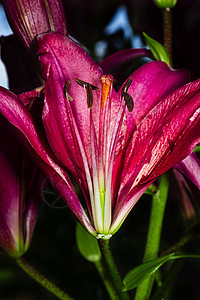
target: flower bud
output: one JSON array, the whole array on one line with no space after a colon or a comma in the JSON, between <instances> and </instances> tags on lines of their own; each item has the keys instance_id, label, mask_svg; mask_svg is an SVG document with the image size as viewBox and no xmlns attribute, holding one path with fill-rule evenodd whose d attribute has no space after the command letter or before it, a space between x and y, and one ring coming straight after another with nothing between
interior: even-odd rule
<instances>
[{"instance_id":1,"label":"flower bud","mask_svg":"<svg viewBox=\"0 0 200 300\"><path fill-rule=\"evenodd\" d=\"M19 36L23 43L29 49L32 43L32 42L37 35L52 31L61 33L66 35L67 33L66 23L64 14L64 10L62 5L61 0L5 0L4 3L5 10L9 20L11 26L14 32Z\"/></svg>"},{"instance_id":2,"label":"flower bud","mask_svg":"<svg viewBox=\"0 0 200 300\"><path fill-rule=\"evenodd\" d=\"M175 6L177 2L177 0L153 0L156 5L160 8L171 8Z\"/></svg>"},{"instance_id":3,"label":"flower bud","mask_svg":"<svg viewBox=\"0 0 200 300\"><path fill-rule=\"evenodd\" d=\"M0 138L3 142L0 147L0 166L1 164L0 173L0 252L15 258L19 257L26 252L30 244L34 229L41 200L41 190L43 186L44 178L25 149L23 149L16 133L6 119L0 116L0 125L1 129L0 134Z\"/></svg>"}]
</instances>

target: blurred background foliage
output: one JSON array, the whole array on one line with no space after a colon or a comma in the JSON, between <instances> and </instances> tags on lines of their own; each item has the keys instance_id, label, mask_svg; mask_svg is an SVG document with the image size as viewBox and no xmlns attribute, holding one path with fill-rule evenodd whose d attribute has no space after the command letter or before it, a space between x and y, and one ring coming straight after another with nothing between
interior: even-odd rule
<instances>
[{"instance_id":1,"label":"blurred background foliage","mask_svg":"<svg viewBox=\"0 0 200 300\"><path fill-rule=\"evenodd\" d=\"M119 50L135 47L141 47L145 44L142 35L143 31L162 43L162 13L154 4L152 0L100 0L63 0L66 15L69 34L79 41L88 51L94 59L98 61ZM76 222L68 209L60 203L52 204L58 195L52 194L48 197L45 193L43 200L31 246L26 255L28 261L51 280L76 299L87 299L104 300L108 299L107 293L96 270L95 265L85 260L78 251L75 239ZM175 68L187 68L191 71L192 79L200 78L200 0L180 0L173 11L173 30L174 34L173 43L173 59ZM111 240L113 253L119 266L122 277L132 268L141 263L145 244L152 198L148 195L144 195L139 201L128 217L121 229ZM16 38L12 37L1 37L1 51L2 59L6 65L9 79L10 89L17 93L36 87L38 83L29 55ZM51 295L21 271L11 259L0 255L0 300L35 300L56 299ZM169 297L164 299L196 300L200 299L200 264L198 260L187 260L177 266L177 276ZM173 178L165 215L161 244L161 251L167 248L181 237L186 232L186 225L180 211L180 194ZM186 250L191 253L199 253L200 238L196 238L188 244ZM133 71L141 62L130 67L129 73ZM130 294L133 299L134 291Z\"/></svg>"}]
</instances>

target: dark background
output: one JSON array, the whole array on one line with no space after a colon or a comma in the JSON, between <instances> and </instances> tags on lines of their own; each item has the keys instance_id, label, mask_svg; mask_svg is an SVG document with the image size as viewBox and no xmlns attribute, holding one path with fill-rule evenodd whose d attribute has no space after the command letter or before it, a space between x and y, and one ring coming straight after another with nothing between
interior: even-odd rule
<instances>
[{"instance_id":1,"label":"dark background","mask_svg":"<svg viewBox=\"0 0 200 300\"><path fill-rule=\"evenodd\" d=\"M142 40L141 33L144 31L155 39L162 42L162 13L151 0L129 0L125 1L85 0L63 0L64 4L69 34L81 42L95 59L99 60L119 50L130 48L133 42L134 34L138 35ZM42 204L32 242L30 248L25 256L28 261L51 280L76 299L109 299L94 264L86 261L79 253L76 245L75 234L76 222L68 208L54 208L47 204L48 198ZM181 0L173 10L173 30L174 34L173 45L173 60L175 68L188 68L191 72L192 79L200 78L200 0L193 1ZM142 262L151 205L151 197L145 194L138 202L119 231L111 240L112 249L122 277L132 268ZM0 300L7 300L17 299L24 300L56 299L20 270L14 261L7 257L0 255ZM10 80L10 88L15 92L21 92L37 86L37 80L32 69L28 55L17 40L13 38L1 38L2 58L7 66ZM199 284L200 274L200 263L198 259L185 259L172 288L171 295L164 299L181 300L200 300L200 288ZM180 211L179 193L173 184L170 190L165 216L161 244L161 250L166 249L184 234L187 229ZM105 33L105 28L110 22L118 8L123 4L127 10L128 20L133 30L133 36L126 38L124 30L120 29L109 35ZM186 250L190 253L200 253L199 245L200 239L197 237L187 245ZM101 58L97 56L96 49L98 41L103 41L106 48ZM20 69L20 76L14 76L15 72ZM164 275L168 267L163 270ZM24 65L24 60L29 62ZM134 65L130 71L134 71ZM134 290L131 294L133 299Z\"/></svg>"}]
</instances>

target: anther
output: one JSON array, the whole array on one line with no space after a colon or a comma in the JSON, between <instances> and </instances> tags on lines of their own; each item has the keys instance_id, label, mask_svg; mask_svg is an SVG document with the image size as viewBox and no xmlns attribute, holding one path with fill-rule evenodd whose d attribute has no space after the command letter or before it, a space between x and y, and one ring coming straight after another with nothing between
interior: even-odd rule
<instances>
[{"instance_id":1,"label":"anther","mask_svg":"<svg viewBox=\"0 0 200 300\"><path fill-rule=\"evenodd\" d=\"M133 110L134 106L133 97L132 99L131 95L126 92L123 93L123 98L125 102L129 112L131 112Z\"/></svg>"},{"instance_id":2,"label":"anther","mask_svg":"<svg viewBox=\"0 0 200 300\"><path fill-rule=\"evenodd\" d=\"M92 88L90 84L89 83L86 87L87 95L87 102L88 108L91 108L93 104L93 101Z\"/></svg>"},{"instance_id":3,"label":"anther","mask_svg":"<svg viewBox=\"0 0 200 300\"><path fill-rule=\"evenodd\" d=\"M86 89L87 101L88 108L91 108L93 104L93 97L92 90L98 90L98 87L95 86L86 82L76 78L77 79L75 79L77 83L85 89Z\"/></svg>"},{"instance_id":4,"label":"anther","mask_svg":"<svg viewBox=\"0 0 200 300\"><path fill-rule=\"evenodd\" d=\"M133 80L133 78L129 78L125 83L122 88L122 94L125 92L127 92Z\"/></svg>"},{"instance_id":5,"label":"anther","mask_svg":"<svg viewBox=\"0 0 200 300\"><path fill-rule=\"evenodd\" d=\"M91 84L77 78L75 78L75 80L78 84L84 88L86 88L87 85L90 85L93 91L94 90L98 90L98 87L95 86Z\"/></svg>"},{"instance_id":6,"label":"anther","mask_svg":"<svg viewBox=\"0 0 200 300\"><path fill-rule=\"evenodd\" d=\"M69 95L69 91L70 81L67 81L64 87L64 91L63 89L64 93L66 99L66 95L70 101L73 101L73 98Z\"/></svg>"},{"instance_id":7,"label":"anther","mask_svg":"<svg viewBox=\"0 0 200 300\"><path fill-rule=\"evenodd\" d=\"M127 92L131 84L132 84L133 78L129 78L126 82L122 88L121 95L121 99L125 101L127 107L129 112L133 111L134 105L133 99L130 94L127 93L129 92Z\"/></svg>"},{"instance_id":8,"label":"anther","mask_svg":"<svg viewBox=\"0 0 200 300\"><path fill-rule=\"evenodd\" d=\"M101 108L103 109L105 104L107 100L107 98L113 83L113 76L109 74L107 75L102 75L100 78L100 79L102 83L102 91L101 104Z\"/></svg>"}]
</instances>

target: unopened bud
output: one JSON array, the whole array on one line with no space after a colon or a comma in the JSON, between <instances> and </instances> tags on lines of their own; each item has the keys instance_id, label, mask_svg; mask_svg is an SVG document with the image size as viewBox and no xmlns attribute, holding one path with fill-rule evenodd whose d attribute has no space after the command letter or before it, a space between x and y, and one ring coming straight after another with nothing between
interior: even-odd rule
<instances>
[{"instance_id":1,"label":"unopened bud","mask_svg":"<svg viewBox=\"0 0 200 300\"><path fill-rule=\"evenodd\" d=\"M62 5L61 0L5 0L4 3L5 10L9 20L11 26L13 30L19 37L27 48L31 48L30 47L34 39L38 34L42 34L48 32L58 32L66 35L67 33L66 23L64 14L64 10Z\"/></svg>"},{"instance_id":2,"label":"unopened bud","mask_svg":"<svg viewBox=\"0 0 200 300\"><path fill-rule=\"evenodd\" d=\"M160 8L171 8L175 6L177 2L177 0L153 0L157 7L158 6Z\"/></svg>"}]
</instances>

